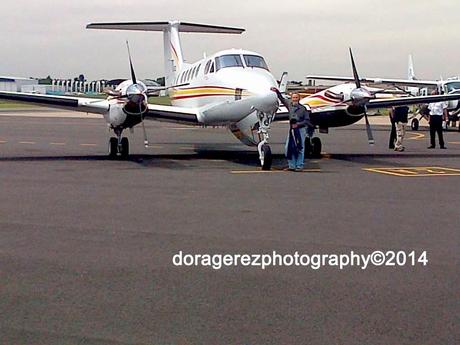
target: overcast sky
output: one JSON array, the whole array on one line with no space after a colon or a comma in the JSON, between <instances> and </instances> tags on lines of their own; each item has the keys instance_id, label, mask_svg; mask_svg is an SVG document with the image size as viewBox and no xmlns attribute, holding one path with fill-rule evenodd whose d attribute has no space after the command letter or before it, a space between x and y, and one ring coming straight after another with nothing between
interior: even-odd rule
<instances>
[{"instance_id":1,"label":"overcast sky","mask_svg":"<svg viewBox=\"0 0 460 345\"><path fill-rule=\"evenodd\" d=\"M211 0L136 0L80 0L76 1L36 0L2 0L0 6L0 75L70 77L83 73L90 80L102 78L128 78L129 72L125 40L129 39L136 71L140 78L154 78L163 75L163 42L161 33L86 30L85 25L91 22L112 21L144 21L179 20L201 23L242 27L248 30L241 35L181 34L185 59L192 62L202 57L204 52L210 53L229 48L242 48L256 51L263 54L276 78L285 70L290 73L290 79L302 80L306 74L326 74L351 75L347 48L352 45L359 72L363 76L406 77L408 54L413 53L416 75L420 80L460 75L460 2L456 0L425 1L369 0L344 1L340 0Z\"/></svg>"}]
</instances>

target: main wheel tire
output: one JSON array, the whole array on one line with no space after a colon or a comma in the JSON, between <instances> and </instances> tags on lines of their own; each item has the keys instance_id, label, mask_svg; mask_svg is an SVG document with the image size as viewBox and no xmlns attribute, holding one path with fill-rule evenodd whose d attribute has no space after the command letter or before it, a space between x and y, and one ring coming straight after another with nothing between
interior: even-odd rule
<instances>
[{"instance_id":1,"label":"main wheel tire","mask_svg":"<svg viewBox=\"0 0 460 345\"><path fill-rule=\"evenodd\" d=\"M312 157L315 158L319 158L321 157L322 145L321 140L319 137L315 137L311 139L312 149Z\"/></svg>"},{"instance_id":2,"label":"main wheel tire","mask_svg":"<svg viewBox=\"0 0 460 345\"><path fill-rule=\"evenodd\" d=\"M124 137L123 137L121 141L121 150L120 154L122 159L127 159L129 155L129 143L128 138Z\"/></svg>"},{"instance_id":3,"label":"main wheel tire","mask_svg":"<svg viewBox=\"0 0 460 345\"><path fill-rule=\"evenodd\" d=\"M264 161L262 166L262 170L270 170L272 165L272 154L271 149L269 145L264 145L263 144L262 149L264 156Z\"/></svg>"},{"instance_id":4,"label":"main wheel tire","mask_svg":"<svg viewBox=\"0 0 460 345\"><path fill-rule=\"evenodd\" d=\"M304 148L304 154L305 158L310 158L312 155L313 148L310 137L307 136L305 139Z\"/></svg>"},{"instance_id":5,"label":"main wheel tire","mask_svg":"<svg viewBox=\"0 0 460 345\"><path fill-rule=\"evenodd\" d=\"M116 158L118 149L118 142L117 138L113 137L112 136L109 140L108 147L108 152L109 158L113 159Z\"/></svg>"},{"instance_id":6,"label":"main wheel tire","mask_svg":"<svg viewBox=\"0 0 460 345\"><path fill-rule=\"evenodd\" d=\"M411 124L411 128L413 131L417 131L419 128L419 120L417 119L412 119Z\"/></svg>"}]
</instances>

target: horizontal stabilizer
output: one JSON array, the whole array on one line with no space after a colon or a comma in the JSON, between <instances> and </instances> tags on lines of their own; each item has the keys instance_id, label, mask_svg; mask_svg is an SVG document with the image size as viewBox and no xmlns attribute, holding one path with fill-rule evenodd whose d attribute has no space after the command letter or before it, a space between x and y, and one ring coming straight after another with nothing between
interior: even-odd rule
<instances>
[{"instance_id":1,"label":"horizontal stabilizer","mask_svg":"<svg viewBox=\"0 0 460 345\"><path fill-rule=\"evenodd\" d=\"M239 28L192 23L168 21L163 21L161 22L123 22L101 23L92 23L87 25L86 29L97 29L120 30L149 31L163 31L167 29L172 25L177 24L180 32L199 33L210 33L233 34L242 34L246 29Z\"/></svg>"}]
</instances>

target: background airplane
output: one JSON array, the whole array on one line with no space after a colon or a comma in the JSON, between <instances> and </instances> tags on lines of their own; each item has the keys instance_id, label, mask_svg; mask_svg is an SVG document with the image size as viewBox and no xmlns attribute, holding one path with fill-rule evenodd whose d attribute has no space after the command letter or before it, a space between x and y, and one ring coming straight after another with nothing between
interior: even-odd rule
<instances>
[{"instance_id":1,"label":"background airplane","mask_svg":"<svg viewBox=\"0 0 460 345\"><path fill-rule=\"evenodd\" d=\"M355 123L364 117L366 125L366 130L369 144L374 144L373 134L368 119L367 110L406 105L411 105L444 101L453 101L457 102L460 98L459 93L452 93L444 95L423 96L389 97L378 98L378 94L386 94L388 90L384 89L373 88L363 85L364 82L370 82L384 84L392 84L399 85L394 80L371 78L360 78L355 63L351 47L349 51L352 67L353 77L306 76L310 79L338 80L348 82L337 85L301 99L301 103L311 108L311 120L314 125L320 129L320 132L327 132L329 128L346 126ZM321 151L322 145L319 136L307 141L306 146L310 148L313 156L319 156ZM286 117L287 113L286 108L277 118Z\"/></svg>"},{"instance_id":2,"label":"background airplane","mask_svg":"<svg viewBox=\"0 0 460 345\"><path fill-rule=\"evenodd\" d=\"M370 77L360 78L360 83L371 84L381 84L390 85L407 92L409 94L415 96L427 96L430 89L437 89L440 94L445 94L447 95L460 93L460 81L457 77L449 78L445 80L419 80L416 78L412 54L408 57L408 79L398 79L377 77L371 78ZM355 77L328 76L324 75L309 75L305 78L310 79L344 82L353 82ZM449 114L456 112L460 109L460 102L456 99L447 100ZM414 130L418 130L420 121L422 117L417 118L415 115L411 121L411 128ZM459 131L460 129L460 122L459 124Z\"/></svg>"}]
</instances>

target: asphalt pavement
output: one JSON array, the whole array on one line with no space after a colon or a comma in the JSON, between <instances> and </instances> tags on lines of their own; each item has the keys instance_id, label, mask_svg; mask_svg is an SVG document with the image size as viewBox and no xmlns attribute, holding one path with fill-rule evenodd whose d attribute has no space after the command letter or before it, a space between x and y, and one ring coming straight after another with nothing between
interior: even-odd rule
<instances>
[{"instance_id":1,"label":"asphalt pavement","mask_svg":"<svg viewBox=\"0 0 460 345\"><path fill-rule=\"evenodd\" d=\"M272 172L260 172L256 151L239 143L227 130L220 128L197 128L154 122L146 123L151 147L144 149L141 129L129 135L132 157L125 162L106 158L108 130L101 118L65 118L55 117L0 116L0 335L2 344L407 344L458 344L460 340L459 198L460 178L460 132L446 132L447 150L428 150L427 129L407 133L406 152L398 153L387 149L388 126L374 126L376 145L370 148L362 124L339 129L320 135L323 142L323 158L307 160L304 173L286 172L283 152L286 124L274 124L271 141L275 158ZM426 252L428 263L402 266L336 267L243 267L175 266L172 258L179 252L194 254L229 254L298 253L311 254L370 253L380 251Z\"/></svg>"}]
</instances>

